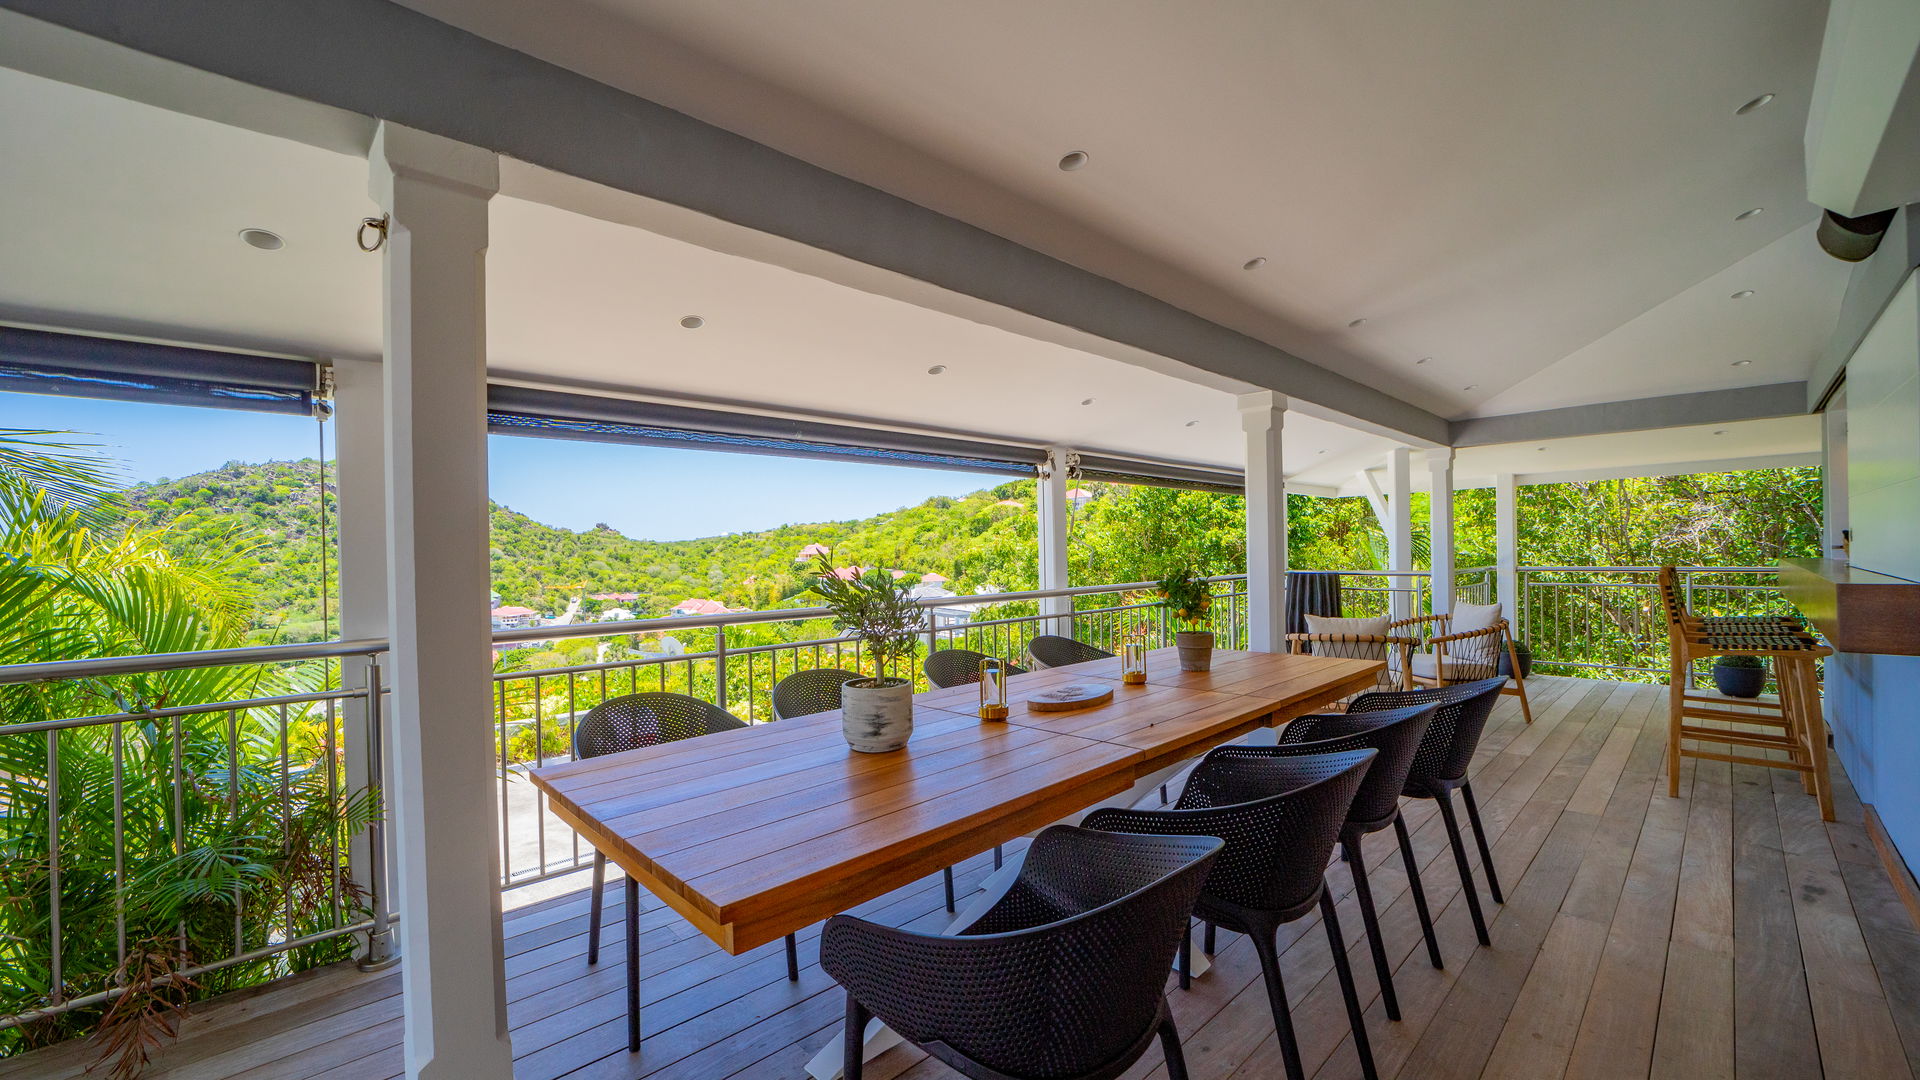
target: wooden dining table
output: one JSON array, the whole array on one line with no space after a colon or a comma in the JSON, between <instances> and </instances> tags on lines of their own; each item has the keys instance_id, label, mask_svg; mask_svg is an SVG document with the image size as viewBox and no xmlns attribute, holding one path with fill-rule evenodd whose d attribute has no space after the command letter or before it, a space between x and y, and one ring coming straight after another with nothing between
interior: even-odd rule
<instances>
[{"instance_id":1,"label":"wooden dining table","mask_svg":"<svg viewBox=\"0 0 1920 1080\"><path fill-rule=\"evenodd\" d=\"M1375 685L1382 662L1217 649L1209 672L1180 672L1173 648L1151 652L1144 685L1122 685L1116 658L1010 676L1010 716L1002 722L978 719L976 686L932 690L915 696L913 737L903 751L864 755L848 748L837 710L536 769L529 774L557 816L726 951L741 954L1126 791L1147 777L1264 727L1277 725ZM1112 701L1068 712L1028 711L1031 696L1068 683L1112 688Z\"/></svg>"}]
</instances>

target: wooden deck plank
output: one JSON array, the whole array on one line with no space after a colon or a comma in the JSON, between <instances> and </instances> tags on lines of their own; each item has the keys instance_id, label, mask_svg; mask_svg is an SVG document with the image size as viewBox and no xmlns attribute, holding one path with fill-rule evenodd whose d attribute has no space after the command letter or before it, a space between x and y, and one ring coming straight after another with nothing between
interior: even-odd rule
<instances>
[{"instance_id":1,"label":"wooden deck plank","mask_svg":"<svg viewBox=\"0 0 1920 1080\"><path fill-rule=\"evenodd\" d=\"M1920 1060L1920 934L1872 851L1852 789L1836 776L1837 822L1825 823L1793 774L1691 759L1682 766L1683 799L1667 798L1663 773L1665 695L1658 687L1547 677L1533 679L1536 724L1524 724L1513 699L1502 699L1475 758L1474 779L1509 903L1487 906L1495 946L1478 948L1433 804L1409 801L1406 814L1449 966L1428 965L1392 838L1372 837L1365 850L1406 1020L1385 1021L1346 868L1328 872L1383 1078L1734 1076L1738 1077L1912 1077ZM802 981L789 983L779 942L730 956L655 897L642 894L641 924L647 1040L637 1058L623 1049L622 889L609 885L604 944L612 962L584 965L587 895L581 890L508 912L505 928L517 1077L799 1080L804 1062L837 1031L843 997L817 965L817 925L801 932ZM201 1006L147 1075L168 1080L390 1079L401 1072L398 976L336 966ZM1224 934L1213 972L1188 991L1168 990L1195 1080L1267 1080L1281 1071L1254 952L1242 937ZM1323 930L1314 916L1282 930L1282 963L1309 1073L1322 1080L1359 1076ZM936 930L946 922L938 875L911 882L859 909L882 922ZM0 1079L82 1080L95 1052L83 1044L67 1044L0 1063ZM952 1070L908 1046L868 1064L871 1080L952 1080ZM963 890L990 870L990 856L973 856L958 869ZM1126 1074L1129 1080L1165 1076L1156 1050Z\"/></svg>"}]
</instances>

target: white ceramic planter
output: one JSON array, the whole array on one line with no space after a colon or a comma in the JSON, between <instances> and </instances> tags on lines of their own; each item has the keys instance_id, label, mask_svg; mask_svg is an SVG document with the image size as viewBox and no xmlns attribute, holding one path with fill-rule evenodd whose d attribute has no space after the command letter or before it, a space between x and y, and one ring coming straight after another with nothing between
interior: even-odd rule
<instances>
[{"instance_id":1,"label":"white ceramic planter","mask_svg":"<svg viewBox=\"0 0 1920 1080\"><path fill-rule=\"evenodd\" d=\"M1180 631L1175 634L1180 670L1191 672L1205 672L1210 670L1211 658L1216 636L1210 631Z\"/></svg>"},{"instance_id":2,"label":"white ceramic planter","mask_svg":"<svg viewBox=\"0 0 1920 1080\"><path fill-rule=\"evenodd\" d=\"M873 686L865 680L849 682L842 687L843 732L851 748L862 753L878 753L899 750L907 745L912 731L912 687L910 681L897 679L886 685Z\"/></svg>"}]
</instances>

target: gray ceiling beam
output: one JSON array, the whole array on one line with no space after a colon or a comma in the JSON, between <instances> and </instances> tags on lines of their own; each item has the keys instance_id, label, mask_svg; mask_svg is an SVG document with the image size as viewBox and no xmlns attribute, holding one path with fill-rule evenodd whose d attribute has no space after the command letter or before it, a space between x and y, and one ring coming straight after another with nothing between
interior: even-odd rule
<instances>
[{"instance_id":1,"label":"gray ceiling beam","mask_svg":"<svg viewBox=\"0 0 1920 1080\"><path fill-rule=\"evenodd\" d=\"M1806 414L1808 410L1806 382L1792 382L1725 390L1691 393L1452 421L1450 444L1456 448L1689 426Z\"/></svg>"},{"instance_id":2,"label":"gray ceiling beam","mask_svg":"<svg viewBox=\"0 0 1920 1080\"><path fill-rule=\"evenodd\" d=\"M777 235L1298 399L1431 443L1445 442L1448 423L1431 412L1101 276L673 110L381 0L168 0L0 0L0 7L204 71L311 102L416 127L561 172Z\"/></svg>"}]
</instances>

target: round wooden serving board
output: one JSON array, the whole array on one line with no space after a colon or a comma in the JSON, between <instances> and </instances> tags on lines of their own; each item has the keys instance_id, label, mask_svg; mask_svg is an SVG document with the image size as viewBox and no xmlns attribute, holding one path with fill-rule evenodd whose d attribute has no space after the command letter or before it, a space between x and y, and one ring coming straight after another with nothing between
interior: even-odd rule
<instances>
[{"instance_id":1,"label":"round wooden serving board","mask_svg":"<svg viewBox=\"0 0 1920 1080\"><path fill-rule=\"evenodd\" d=\"M1026 703L1028 710L1035 712L1059 712L1091 707L1107 703L1113 699L1113 688L1107 684L1071 684L1041 692L1028 699Z\"/></svg>"}]
</instances>

